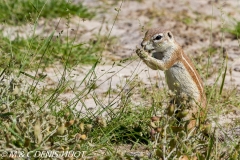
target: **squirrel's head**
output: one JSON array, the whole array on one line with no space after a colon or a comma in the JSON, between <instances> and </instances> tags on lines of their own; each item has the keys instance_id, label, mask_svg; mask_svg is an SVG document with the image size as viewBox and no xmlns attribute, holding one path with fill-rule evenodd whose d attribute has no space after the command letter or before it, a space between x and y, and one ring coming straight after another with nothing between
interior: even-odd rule
<instances>
[{"instance_id":1,"label":"squirrel's head","mask_svg":"<svg viewBox=\"0 0 240 160\"><path fill-rule=\"evenodd\" d=\"M158 29L149 29L145 34L145 36L141 44L142 47L147 51L164 52L166 52L168 49L173 48L177 45L175 42L173 35L170 31L166 30L166 31Z\"/></svg>"}]
</instances>

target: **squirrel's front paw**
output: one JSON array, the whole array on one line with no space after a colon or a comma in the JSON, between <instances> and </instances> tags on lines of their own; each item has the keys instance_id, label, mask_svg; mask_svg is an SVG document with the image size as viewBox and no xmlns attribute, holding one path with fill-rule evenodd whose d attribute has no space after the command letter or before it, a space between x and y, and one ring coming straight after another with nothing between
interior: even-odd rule
<instances>
[{"instance_id":1,"label":"squirrel's front paw","mask_svg":"<svg viewBox=\"0 0 240 160\"><path fill-rule=\"evenodd\" d=\"M138 48L137 48L136 52L138 56L142 59L147 58L149 56L147 52L142 49Z\"/></svg>"}]
</instances>

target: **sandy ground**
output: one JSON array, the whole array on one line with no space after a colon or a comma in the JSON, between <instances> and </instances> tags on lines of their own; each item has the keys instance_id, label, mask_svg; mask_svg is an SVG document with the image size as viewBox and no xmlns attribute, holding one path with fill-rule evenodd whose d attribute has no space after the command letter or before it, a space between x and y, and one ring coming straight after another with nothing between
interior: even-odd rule
<instances>
[{"instance_id":1,"label":"sandy ground","mask_svg":"<svg viewBox=\"0 0 240 160\"><path fill-rule=\"evenodd\" d=\"M97 109L99 106L94 99L94 94L100 95L106 92L110 86L114 89L118 89L117 85L125 85L127 79L132 79L137 76L148 86L152 83L157 83L161 86L165 85L163 72L159 71L153 71L146 67L134 53L135 48L140 44L145 32L148 28L157 27L171 30L174 35L177 42L182 45L186 54L193 58L197 68L203 68L200 64L207 65L209 56L208 47L214 47L217 51L209 57L209 70L210 76L204 79L205 85L211 85L215 82L223 60L222 49L224 47L229 57L228 64L228 68L224 87L228 88L232 88L236 87L240 94L240 42L230 34L222 31L222 28L230 28L234 26L236 21L240 19L240 0L217 0L213 1L207 0L197 0L199 1L183 0L179 1L173 0L166 1L162 0L124 1L124 2L112 0L83 0L84 5L97 10L98 14L93 20L83 20L77 17L72 17L70 20L69 28L66 28L66 22L63 18L57 28L56 34L63 30L63 35L69 33L78 37L77 42L84 42L92 38L102 28L100 34L105 35L109 34L117 38L116 44L107 49L103 54L103 62L95 69L96 77L100 77L96 82L98 88L81 102L75 105L77 109L81 109L84 102L89 109ZM17 35L21 37L29 37L33 31L33 26L29 25L12 27L8 26L0 26L4 30L4 35L14 39ZM43 74L47 74L48 81L41 83L39 87L44 86L53 86L58 83L64 68L57 64L46 69ZM35 30L35 34L43 36L47 36L56 26L60 19L54 19L49 21L41 20ZM73 71L67 74L68 79L71 80L74 85L78 86L87 73L91 68L91 66L79 66ZM134 60L118 65L113 66L113 62L117 62L124 58L135 57ZM72 91L61 95L66 101L76 96ZM108 98L102 97L102 104L107 105L110 103ZM86 84L78 87L78 91L82 90ZM206 69L200 74L205 76ZM116 11L120 9L119 13ZM117 99L115 99L117 105Z\"/></svg>"}]
</instances>

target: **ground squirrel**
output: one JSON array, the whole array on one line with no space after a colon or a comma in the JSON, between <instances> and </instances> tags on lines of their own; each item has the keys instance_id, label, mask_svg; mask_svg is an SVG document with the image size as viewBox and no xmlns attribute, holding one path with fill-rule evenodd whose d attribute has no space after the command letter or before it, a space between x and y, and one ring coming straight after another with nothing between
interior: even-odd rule
<instances>
[{"instance_id":1,"label":"ground squirrel","mask_svg":"<svg viewBox=\"0 0 240 160\"><path fill-rule=\"evenodd\" d=\"M178 112L187 112L187 115L183 119L189 121L188 128L196 127L196 119L197 115L205 116L206 104L206 97L204 92L203 83L199 75L190 59L183 51L182 47L176 42L173 35L170 31L166 30L156 29L149 29L146 33L141 45L144 49L137 49L136 52L138 56L142 59L147 66L154 70L161 70L165 71L165 75L168 86L170 90L176 93L176 96L172 102L180 108ZM192 104L187 108L183 108L186 106L182 104L182 95L186 95L189 103L187 104ZM151 52L152 56L149 55Z\"/></svg>"}]
</instances>

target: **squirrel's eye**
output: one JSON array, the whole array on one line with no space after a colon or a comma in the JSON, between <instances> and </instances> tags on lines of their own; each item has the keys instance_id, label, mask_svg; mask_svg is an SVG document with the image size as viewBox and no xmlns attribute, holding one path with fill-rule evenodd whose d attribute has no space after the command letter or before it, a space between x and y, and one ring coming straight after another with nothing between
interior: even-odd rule
<instances>
[{"instance_id":1,"label":"squirrel's eye","mask_svg":"<svg viewBox=\"0 0 240 160\"><path fill-rule=\"evenodd\" d=\"M155 40L159 40L162 39L162 35L159 35L155 37Z\"/></svg>"}]
</instances>

